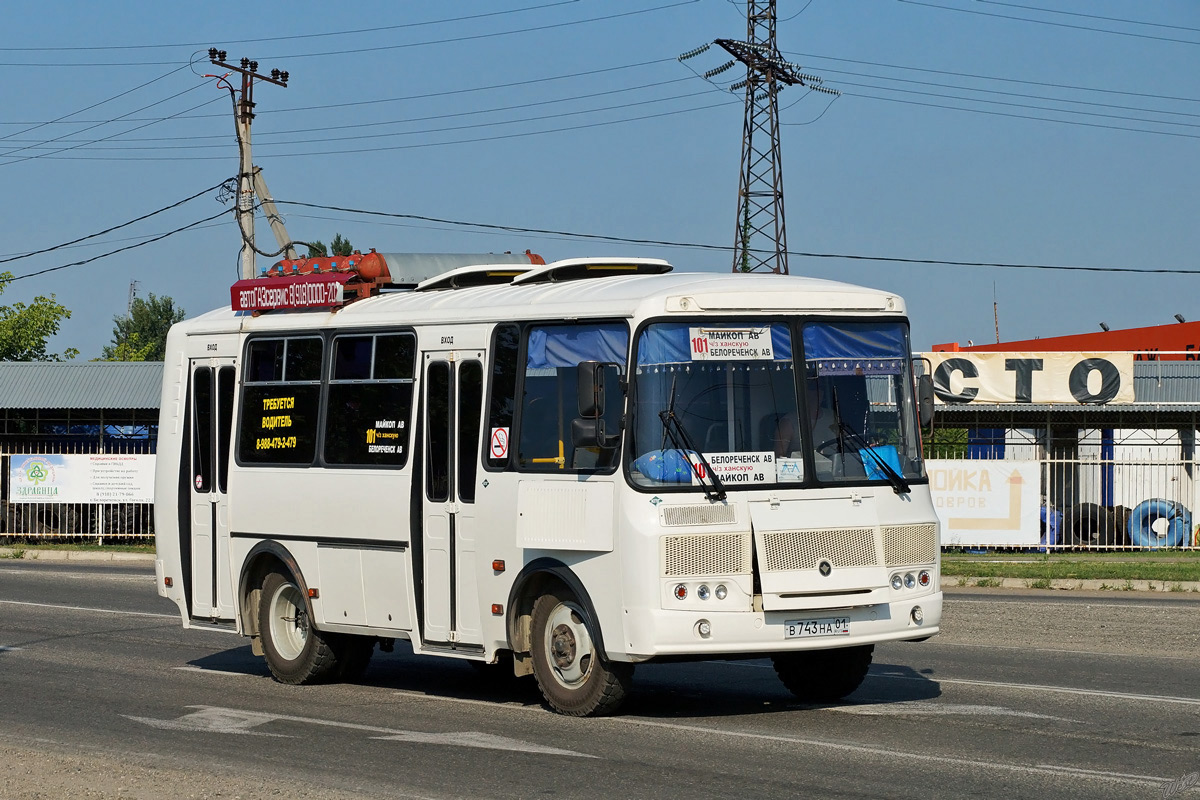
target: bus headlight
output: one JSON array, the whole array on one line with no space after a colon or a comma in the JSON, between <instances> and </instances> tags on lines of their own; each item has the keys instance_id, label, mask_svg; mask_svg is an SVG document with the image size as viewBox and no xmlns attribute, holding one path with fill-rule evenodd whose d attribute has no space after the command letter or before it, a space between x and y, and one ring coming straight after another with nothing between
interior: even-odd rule
<instances>
[{"instance_id":1,"label":"bus headlight","mask_svg":"<svg viewBox=\"0 0 1200 800\"><path fill-rule=\"evenodd\" d=\"M710 598L710 588L705 584L703 584L698 587L697 592L697 596L700 600L705 601Z\"/></svg>"},{"instance_id":2,"label":"bus headlight","mask_svg":"<svg viewBox=\"0 0 1200 800\"><path fill-rule=\"evenodd\" d=\"M916 583L916 577L911 573L909 573L904 576L904 586L910 589L915 587Z\"/></svg>"},{"instance_id":3,"label":"bus headlight","mask_svg":"<svg viewBox=\"0 0 1200 800\"><path fill-rule=\"evenodd\" d=\"M891 585L894 590L898 590L902 589L903 585L903 581L902 577L898 574L894 574L891 578Z\"/></svg>"},{"instance_id":4,"label":"bus headlight","mask_svg":"<svg viewBox=\"0 0 1200 800\"><path fill-rule=\"evenodd\" d=\"M715 595L718 600L723 600L727 597L728 593L727 587L723 584L719 584L715 590Z\"/></svg>"}]
</instances>

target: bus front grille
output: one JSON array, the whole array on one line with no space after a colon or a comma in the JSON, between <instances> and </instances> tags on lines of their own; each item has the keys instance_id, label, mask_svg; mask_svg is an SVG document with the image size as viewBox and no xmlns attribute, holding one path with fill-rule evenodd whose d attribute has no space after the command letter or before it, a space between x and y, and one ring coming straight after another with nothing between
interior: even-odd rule
<instances>
[{"instance_id":1,"label":"bus front grille","mask_svg":"<svg viewBox=\"0 0 1200 800\"><path fill-rule=\"evenodd\" d=\"M875 533L872 528L841 528L824 530L768 531L760 533L762 565L763 571L772 572L816 569L822 561L828 561L833 567L871 567L879 564Z\"/></svg>"},{"instance_id":2,"label":"bus front grille","mask_svg":"<svg viewBox=\"0 0 1200 800\"><path fill-rule=\"evenodd\" d=\"M882 528L885 564L891 566L930 564L936 561L938 549L938 541L937 526L932 524L913 524L915 525L887 526Z\"/></svg>"},{"instance_id":3,"label":"bus front grille","mask_svg":"<svg viewBox=\"0 0 1200 800\"><path fill-rule=\"evenodd\" d=\"M751 573L751 533L729 533L723 534L662 536L662 553L663 575L667 577L696 577L747 574Z\"/></svg>"}]
</instances>

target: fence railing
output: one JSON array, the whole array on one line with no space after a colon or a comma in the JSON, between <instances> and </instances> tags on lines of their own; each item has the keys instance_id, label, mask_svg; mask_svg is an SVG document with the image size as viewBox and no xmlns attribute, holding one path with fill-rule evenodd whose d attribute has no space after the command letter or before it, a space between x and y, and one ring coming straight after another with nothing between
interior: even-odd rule
<instances>
[{"instance_id":1,"label":"fence railing","mask_svg":"<svg viewBox=\"0 0 1200 800\"><path fill-rule=\"evenodd\" d=\"M94 442L31 441L4 444L0 457L0 540L14 540L103 543L110 540L150 540L154 535L152 503L90 502L49 503L12 502L10 491L12 463L35 455L73 455L77 454L140 455L150 452L151 444L144 439L125 440L110 439L101 444Z\"/></svg>"}]
</instances>

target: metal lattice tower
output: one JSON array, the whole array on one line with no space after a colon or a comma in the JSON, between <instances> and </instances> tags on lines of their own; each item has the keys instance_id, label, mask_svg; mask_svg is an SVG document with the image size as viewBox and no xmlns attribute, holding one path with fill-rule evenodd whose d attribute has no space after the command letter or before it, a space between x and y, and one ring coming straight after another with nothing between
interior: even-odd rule
<instances>
[{"instance_id":1,"label":"metal lattice tower","mask_svg":"<svg viewBox=\"0 0 1200 800\"><path fill-rule=\"evenodd\" d=\"M747 78L730 88L737 89L745 86L745 111L733 267L734 272L770 272L788 274L787 247L779 127L778 94L787 85L807 85L792 64L781 58L776 47L776 0L747 0L747 36L744 42L719 39L714 42L747 66Z\"/></svg>"}]
</instances>

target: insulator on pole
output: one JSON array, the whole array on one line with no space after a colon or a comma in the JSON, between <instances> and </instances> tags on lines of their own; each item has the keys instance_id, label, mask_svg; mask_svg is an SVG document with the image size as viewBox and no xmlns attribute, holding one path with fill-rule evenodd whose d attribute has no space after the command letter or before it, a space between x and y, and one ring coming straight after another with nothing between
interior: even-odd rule
<instances>
[{"instance_id":1,"label":"insulator on pole","mask_svg":"<svg viewBox=\"0 0 1200 800\"><path fill-rule=\"evenodd\" d=\"M735 83L728 88L732 92L736 92L746 87L749 81L747 80L742 80Z\"/></svg>"},{"instance_id":2,"label":"insulator on pole","mask_svg":"<svg viewBox=\"0 0 1200 800\"><path fill-rule=\"evenodd\" d=\"M710 79L733 68L736 62L731 60L726 63L718 67L706 71L702 76L706 79Z\"/></svg>"},{"instance_id":3,"label":"insulator on pole","mask_svg":"<svg viewBox=\"0 0 1200 800\"><path fill-rule=\"evenodd\" d=\"M707 51L711 45L708 43L684 53L677 57L680 62L681 62L697 56Z\"/></svg>"}]
</instances>

